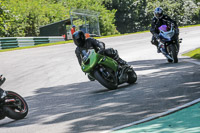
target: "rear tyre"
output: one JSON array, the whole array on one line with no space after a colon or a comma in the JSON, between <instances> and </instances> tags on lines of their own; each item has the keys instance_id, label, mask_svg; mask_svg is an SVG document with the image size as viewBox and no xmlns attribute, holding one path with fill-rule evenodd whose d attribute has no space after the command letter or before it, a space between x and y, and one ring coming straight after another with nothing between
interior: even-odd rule
<instances>
[{"instance_id":1,"label":"rear tyre","mask_svg":"<svg viewBox=\"0 0 200 133\"><path fill-rule=\"evenodd\" d=\"M28 113L28 106L26 102L20 95L16 93L11 91L7 91L7 95L5 99L13 99L16 101L7 102L6 104L3 108L6 114L6 116L12 119L19 120L19 119L23 119Z\"/></svg>"},{"instance_id":2,"label":"rear tyre","mask_svg":"<svg viewBox=\"0 0 200 133\"><path fill-rule=\"evenodd\" d=\"M172 63L173 62L174 63L178 63L178 59L176 49L172 44L169 48L170 48L170 54L173 59Z\"/></svg>"},{"instance_id":3,"label":"rear tyre","mask_svg":"<svg viewBox=\"0 0 200 133\"><path fill-rule=\"evenodd\" d=\"M105 87L110 90L112 90L117 89L117 85L118 85L116 76L112 73L108 71L108 72L110 75L110 77L108 78L103 75L101 71L100 73L97 69L95 72L94 70L94 76L97 81Z\"/></svg>"},{"instance_id":4,"label":"rear tyre","mask_svg":"<svg viewBox=\"0 0 200 133\"><path fill-rule=\"evenodd\" d=\"M133 68L131 72L128 72L128 79L127 83L132 84L136 82L137 80L137 76L134 70L133 71Z\"/></svg>"}]
</instances>

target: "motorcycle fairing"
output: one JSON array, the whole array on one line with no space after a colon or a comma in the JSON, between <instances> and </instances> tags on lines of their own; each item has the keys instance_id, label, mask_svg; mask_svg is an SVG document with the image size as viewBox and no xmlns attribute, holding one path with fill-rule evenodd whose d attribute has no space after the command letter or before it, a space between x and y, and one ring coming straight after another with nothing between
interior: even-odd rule
<instances>
[{"instance_id":1,"label":"motorcycle fairing","mask_svg":"<svg viewBox=\"0 0 200 133\"><path fill-rule=\"evenodd\" d=\"M116 61L111 58L107 56L102 55L97 53L93 50L92 49L89 53L87 60L82 63L81 67L83 72L90 73L90 71L94 69L94 68L97 64L101 64L108 67L109 68L110 68L116 72L118 67L118 65Z\"/></svg>"}]
</instances>

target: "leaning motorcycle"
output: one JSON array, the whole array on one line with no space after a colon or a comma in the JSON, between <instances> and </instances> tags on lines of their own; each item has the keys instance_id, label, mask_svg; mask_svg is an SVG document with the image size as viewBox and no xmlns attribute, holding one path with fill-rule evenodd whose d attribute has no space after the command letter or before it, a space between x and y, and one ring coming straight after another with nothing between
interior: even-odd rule
<instances>
[{"instance_id":1,"label":"leaning motorcycle","mask_svg":"<svg viewBox=\"0 0 200 133\"><path fill-rule=\"evenodd\" d=\"M116 89L117 89L118 85L122 84L123 83L127 83L131 84L136 82L137 78L137 76L135 72L131 66L130 65L126 65L122 66L118 64L115 60L107 56L100 54L96 52L92 49L93 50L89 50L83 61L83 62L81 66L83 72L87 73L95 79L101 84L105 87L111 90Z\"/></svg>"},{"instance_id":2,"label":"leaning motorcycle","mask_svg":"<svg viewBox=\"0 0 200 133\"><path fill-rule=\"evenodd\" d=\"M22 119L27 116L28 112L28 106L26 102L23 97L16 93L17 92L9 91L5 91L1 88L0 87L0 91L4 93L1 94L3 94L1 99L0 100L0 120L5 118L6 117L17 120ZM6 79L1 76L0 75L1 82L0 86L4 83Z\"/></svg>"},{"instance_id":3,"label":"leaning motorcycle","mask_svg":"<svg viewBox=\"0 0 200 133\"><path fill-rule=\"evenodd\" d=\"M181 43L181 40L183 39L178 40L179 42L176 42L178 41L174 39L175 34L175 30L173 25L170 26L170 29L167 25L163 25L159 27L159 32L160 30L159 37L160 39L158 40L159 44L158 46L163 55L167 58L168 62L177 63L178 63L178 54L180 46L179 43Z\"/></svg>"}]
</instances>

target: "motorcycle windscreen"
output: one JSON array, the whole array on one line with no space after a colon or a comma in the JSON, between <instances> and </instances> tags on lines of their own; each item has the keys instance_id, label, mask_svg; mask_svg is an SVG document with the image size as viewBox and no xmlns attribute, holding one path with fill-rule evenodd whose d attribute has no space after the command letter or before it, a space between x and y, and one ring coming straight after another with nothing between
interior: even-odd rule
<instances>
[{"instance_id":1,"label":"motorcycle windscreen","mask_svg":"<svg viewBox=\"0 0 200 133\"><path fill-rule=\"evenodd\" d=\"M103 56L99 54L95 53L95 52L93 49L90 53L90 55L88 57L87 61L83 63L82 63L81 67L82 71L88 73L92 70L93 70L96 65L97 65L99 60L102 58L103 58Z\"/></svg>"}]
</instances>

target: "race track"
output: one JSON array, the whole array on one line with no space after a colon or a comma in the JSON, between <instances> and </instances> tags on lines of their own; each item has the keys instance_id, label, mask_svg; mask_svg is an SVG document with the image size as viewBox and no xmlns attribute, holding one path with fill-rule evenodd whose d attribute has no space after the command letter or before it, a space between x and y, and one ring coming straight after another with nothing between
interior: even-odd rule
<instances>
[{"instance_id":1,"label":"race track","mask_svg":"<svg viewBox=\"0 0 200 133\"><path fill-rule=\"evenodd\" d=\"M0 121L0 133L43 133L47 132L54 133L93 133L105 131L110 129L160 113L194 100L200 97L200 66L190 62L191 59L179 56L179 63L175 64L169 63L162 54L158 54L156 48L150 43L151 33L141 33L117 37L105 38L100 40L106 43L107 48L111 47L117 49L121 58L122 58L132 65L138 76L137 83L132 85L124 84L120 86L118 90L109 91L97 82L90 82L85 74L81 70L75 55L75 45L71 44L64 44L60 45L4 52L0 52L0 63L1 61L0 72L8 79L2 87L6 90L11 90L17 92L25 98L29 106L29 114L25 119L14 121L8 118L4 119ZM180 29L180 38L183 38L183 42L181 45L180 54L186 51L191 50L200 46L200 26Z\"/></svg>"}]
</instances>

